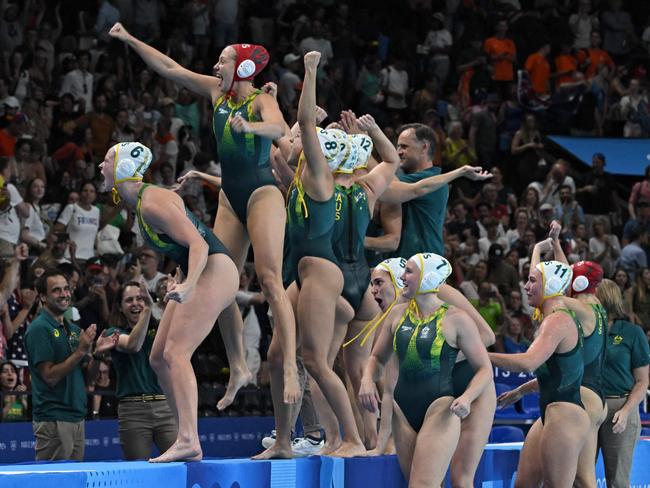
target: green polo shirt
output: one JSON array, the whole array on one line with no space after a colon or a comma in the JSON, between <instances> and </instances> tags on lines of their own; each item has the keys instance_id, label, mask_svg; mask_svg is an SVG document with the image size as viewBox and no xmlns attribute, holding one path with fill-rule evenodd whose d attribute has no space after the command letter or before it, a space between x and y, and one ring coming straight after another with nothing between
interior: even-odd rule
<instances>
[{"instance_id":1,"label":"green polo shirt","mask_svg":"<svg viewBox=\"0 0 650 488\"><path fill-rule=\"evenodd\" d=\"M31 322L25 334L25 343L31 377L33 412L33 421L57 421L78 422L84 419L86 412L87 397L82 363L78 364L67 376L62 379L53 387L48 386L39 373L38 366L42 362L62 363L75 351L79 344L79 336L81 329L74 324L64 319L70 333L68 337L65 327L61 324L46 310L42 309L38 316Z\"/></svg>"},{"instance_id":2,"label":"green polo shirt","mask_svg":"<svg viewBox=\"0 0 650 488\"><path fill-rule=\"evenodd\" d=\"M608 330L608 339L603 374L603 384L605 396L628 394L632 389L634 384L633 369L650 364L650 349L646 338L643 329L639 326L624 320L616 320Z\"/></svg>"},{"instance_id":3,"label":"green polo shirt","mask_svg":"<svg viewBox=\"0 0 650 488\"><path fill-rule=\"evenodd\" d=\"M470 303L479 311L480 315L484 318L491 328L492 330L496 332L498 328L500 319L502 315L502 309L500 303L490 299L486 305L480 305L480 301L477 299L469 299Z\"/></svg>"},{"instance_id":4,"label":"green polo shirt","mask_svg":"<svg viewBox=\"0 0 650 488\"><path fill-rule=\"evenodd\" d=\"M145 340L141 349L136 353L126 353L120 352L115 349L112 350L112 363L116 373L117 381L116 395L118 399L130 396L146 394L149 395L163 395L162 390L157 380L157 377L150 365L149 358L151 351L157 328L156 322L152 318ZM116 331L120 334L130 334L130 330L118 328L109 328L106 333L109 335Z\"/></svg>"}]
</instances>

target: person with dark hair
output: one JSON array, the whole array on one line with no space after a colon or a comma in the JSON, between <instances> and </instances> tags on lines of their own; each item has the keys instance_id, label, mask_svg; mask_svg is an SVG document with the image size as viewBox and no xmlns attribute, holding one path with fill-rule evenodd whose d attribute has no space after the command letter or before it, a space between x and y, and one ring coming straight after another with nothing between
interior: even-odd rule
<instances>
[{"instance_id":1,"label":"person with dark hair","mask_svg":"<svg viewBox=\"0 0 650 488\"><path fill-rule=\"evenodd\" d=\"M648 237L648 231L640 224L638 223L630 227L627 235L629 239L629 243L621 250L618 266L627 271L632 281L639 270L648 266L647 256L643 247L647 245Z\"/></svg>"},{"instance_id":2,"label":"person with dark hair","mask_svg":"<svg viewBox=\"0 0 650 488\"><path fill-rule=\"evenodd\" d=\"M84 420L87 402L83 369L87 369L87 377L90 381L96 376L98 364L93 356L89 362L84 361L88 357L112 347L117 340L117 335L99 337L93 353L96 328L94 323L84 331L63 317L71 302L71 292L66 277L56 269L45 270L36 283L36 288L43 306L39 314L27 330L25 339L32 384L33 426L35 438L36 460L82 460L84 452Z\"/></svg>"},{"instance_id":3,"label":"person with dark hair","mask_svg":"<svg viewBox=\"0 0 650 488\"><path fill-rule=\"evenodd\" d=\"M24 384L20 383L16 366L11 361L5 361L0 364L0 397L1 401L0 406L1 410L0 419L1 422L7 422L24 421L28 419L28 407L27 396L24 394L27 390Z\"/></svg>"},{"instance_id":4,"label":"person with dark hair","mask_svg":"<svg viewBox=\"0 0 650 488\"><path fill-rule=\"evenodd\" d=\"M67 232L72 240L77 244L76 258L83 262L95 256L95 239L100 227L100 209L95 205L96 197L96 185L91 181L87 181L80 187L80 199L78 203L72 204L68 204L58 218L54 230L57 232Z\"/></svg>"},{"instance_id":5,"label":"person with dark hair","mask_svg":"<svg viewBox=\"0 0 650 488\"><path fill-rule=\"evenodd\" d=\"M90 62L90 53L86 51L79 51L74 59L76 59L75 68L66 74L62 79L61 86L60 95L70 93L77 104L80 103L80 109L84 108L80 111L87 113L92 111L93 107L93 74L89 72Z\"/></svg>"},{"instance_id":6,"label":"person with dark hair","mask_svg":"<svg viewBox=\"0 0 650 488\"><path fill-rule=\"evenodd\" d=\"M119 400L118 413L120 442L126 460L146 459L150 457L154 443L162 454L175 442L177 434L177 424L174 415L158 382L156 374L150 365L149 358L159 323L151 317L152 300L141 276L140 282L132 281L127 282L120 287L115 299L109 322L111 326L105 334L117 333L119 337L112 353L112 362L117 378L116 396Z\"/></svg>"},{"instance_id":7,"label":"person with dark hair","mask_svg":"<svg viewBox=\"0 0 650 488\"><path fill-rule=\"evenodd\" d=\"M529 75L533 91L537 95L541 95L542 96L550 94L550 65L547 59L551 51L551 46L549 42L544 41L537 51L528 56L525 63L524 68L528 73Z\"/></svg>"}]
</instances>

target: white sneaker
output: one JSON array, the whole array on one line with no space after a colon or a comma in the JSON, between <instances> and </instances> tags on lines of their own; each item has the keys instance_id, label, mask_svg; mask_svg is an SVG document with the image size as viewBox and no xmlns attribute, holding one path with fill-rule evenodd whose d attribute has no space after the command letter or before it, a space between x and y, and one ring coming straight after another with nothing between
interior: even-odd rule
<instances>
[{"instance_id":1,"label":"white sneaker","mask_svg":"<svg viewBox=\"0 0 650 488\"><path fill-rule=\"evenodd\" d=\"M266 436L262 439L261 443L264 448L268 449L274 445L276 440L276 430L272 430L270 436Z\"/></svg>"},{"instance_id":2,"label":"white sneaker","mask_svg":"<svg viewBox=\"0 0 650 488\"><path fill-rule=\"evenodd\" d=\"M316 455L324 446L324 439L318 440L308 437L299 437L294 439L292 443L292 450L295 455L300 456L307 456Z\"/></svg>"}]
</instances>

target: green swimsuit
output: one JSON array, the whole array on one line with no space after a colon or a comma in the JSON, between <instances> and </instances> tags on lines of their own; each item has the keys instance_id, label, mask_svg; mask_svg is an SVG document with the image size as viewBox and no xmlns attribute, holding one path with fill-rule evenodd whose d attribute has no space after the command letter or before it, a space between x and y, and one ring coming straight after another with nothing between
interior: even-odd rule
<instances>
[{"instance_id":1,"label":"green swimsuit","mask_svg":"<svg viewBox=\"0 0 650 488\"><path fill-rule=\"evenodd\" d=\"M558 308L554 312L564 312L571 316L578 330L578 339L574 348L570 351L563 353L553 353L550 358L535 371L539 386L540 398L539 402L542 422L545 418L545 409L550 403L559 402L573 403L584 409L581 399L580 390L584 371L583 352L583 330L573 311L563 308Z\"/></svg>"},{"instance_id":2,"label":"green swimsuit","mask_svg":"<svg viewBox=\"0 0 650 488\"><path fill-rule=\"evenodd\" d=\"M448 309L448 305L444 304L425 320L416 318L410 306L403 315L394 333L393 346L399 361L399 376L394 392L394 398L412 428L417 432L421 429L428 408L436 399L446 396L454 396L452 372L459 350L450 346L446 341L442 332L442 321Z\"/></svg>"},{"instance_id":3,"label":"green swimsuit","mask_svg":"<svg viewBox=\"0 0 650 488\"><path fill-rule=\"evenodd\" d=\"M139 189L136 210L136 218L143 238L149 247L158 252L162 253L177 263L186 276L188 271L189 248L178 244L165 234L158 234L146 223L141 214L141 202L143 193L146 188L154 185L144 184ZM208 251L208 255L223 253L229 255L227 249L208 227L202 222L185 206L186 215L209 246Z\"/></svg>"},{"instance_id":4,"label":"green swimsuit","mask_svg":"<svg viewBox=\"0 0 650 488\"><path fill-rule=\"evenodd\" d=\"M349 189L337 184L334 191L335 203L335 222L332 240L334 253L338 261L344 277L344 286L342 295L357 312L370 282L370 270L365 260L364 249L365 234L370 220L370 216L366 192L360 185L354 184Z\"/></svg>"},{"instance_id":5,"label":"green swimsuit","mask_svg":"<svg viewBox=\"0 0 650 488\"><path fill-rule=\"evenodd\" d=\"M584 347L583 351L584 359L584 373L582 385L590 389L599 395L604 404L603 378L602 377L608 336L607 331L607 323L608 325L607 313L603 306L599 304L589 304L594 312L596 319L596 325L592 334L584 338Z\"/></svg>"},{"instance_id":6,"label":"green swimsuit","mask_svg":"<svg viewBox=\"0 0 650 488\"><path fill-rule=\"evenodd\" d=\"M290 255L292 262L292 271L295 275L297 284L300 288L300 282L297 271L300 260L304 257L319 257L330 261L339 266L332 248L332 235L334 227L335 207L334 195L327 201L321 202L314 200L307 195L302 186L301 181L297 180L290 190L287 206L287 227L289 238Z\"/></svg>"},{"instance_id":7,"label":"green swimsuit","mask_svg":"<svg viewBox=\"0 0 650 488\"><path fill-rule=\"evenodd\" d=\"M240 114L248 122L258 122L252 108L254 99L262 92L257 90L237 105L225 95L218 99L213 109L213 131L216 137L219 160L222 170L222 188L231 206L241 223L246 225L247 207L250 196L258 188L269 185L277 186L270 164L270 151L272 143L272 139L248 133L235 133L230 126L230 118L236 114Z\"/></svg>"}]
</instances>

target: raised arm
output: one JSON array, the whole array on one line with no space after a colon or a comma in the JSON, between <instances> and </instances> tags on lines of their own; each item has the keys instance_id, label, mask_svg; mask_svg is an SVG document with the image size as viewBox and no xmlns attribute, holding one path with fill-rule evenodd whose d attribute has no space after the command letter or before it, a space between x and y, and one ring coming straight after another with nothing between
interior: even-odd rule
<instances>
[{"instance_id":1,"label":"raised arm","mask_svg":"<svg viewBox=\"0 0 650 488\"><path fill-rule=\"evenodd\" d=\"M377 200L386 190L393 180L396 171L399 165L399 156L394 146L379 127L372 116L366 114L358 119L359 128L366 131L371 138L382 162L372 169L369 174L359 180L366 184L373 202Z\"/></svg>"},{"instance_id":2,"label":"raised arm","mask_svg":"<svg viewBox=\"0 0 650 488\"><path fill-rule=\"evenodd\" d=\"M161 76L183 86L196 93L209 99L214 103L223 93L219 84L219 80L214 77L195 73L183 67L175 61L159 51L131 35L119 21L109 31L110 36L124 42L133 49L145 62L150 67Z\"/></svg>"},{"instance_id":3,"label":"raised arm","mask_svg":"<svg viewBox=\"0 0 650 488\"><path fill-rule=\"evenodd\" d=\"M321 180L330 175L330 171L324 155L321 149L316 130L316 81L317 67L321 56L319 52L314 51L306 53L304 57L305 72L302 91L299 101L297 117L301 135L303 150L307 165L305 171L311 175L315 180ZM317 197L315 188L310 188L313 197ZM324 199L330 197L330 195L317 195ZM308 179L303 179L305 184L309 183Z\"/></svg>"},{"instance_id":4,"label":"raised arm","mask_svg":"<svg viewBox=\"0 0 650 488\"><path fill-rule=\"evenodd\" d=\"M380 201L391 203L404 203L435 191L446 185L456 179L462 177L466 177L472 180L484 180L492 177L491 172L483 171L481 167L475 167L466 165L454 170L446 173L426 178L414 183L407 183L396 180L393 181L385 192L380 196Z\"/></svg>"}]
</instances>

